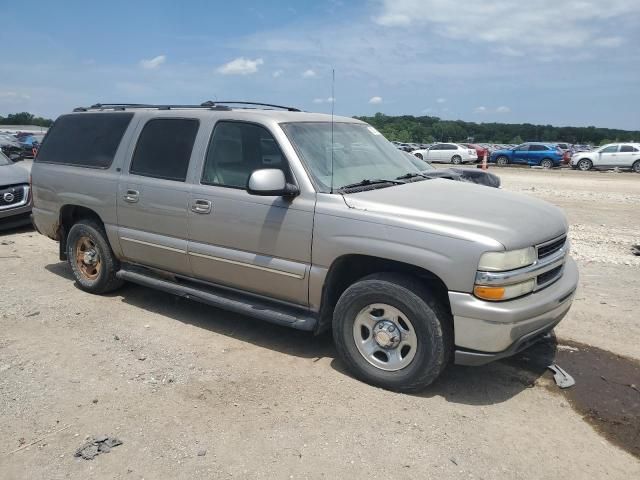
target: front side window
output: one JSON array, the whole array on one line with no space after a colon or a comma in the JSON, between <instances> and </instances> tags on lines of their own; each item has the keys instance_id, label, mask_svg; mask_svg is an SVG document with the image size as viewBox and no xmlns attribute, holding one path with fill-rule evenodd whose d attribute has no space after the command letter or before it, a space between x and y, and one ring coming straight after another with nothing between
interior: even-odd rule
<instances>
[{"instance_id":1,"label":"front side window","mask_svg":"<svg viewBox=\"0 0 640 480\"><path fill-rule=\"evenodd\" d=\"M530 146L525 144L522 144L518 146L513 150L520 151L525 151L529 150Z\"/></svg>"},{"instance_id":2,"label":"front side window","mask_svg":"<svg viewBox=\"0 0 640 480\"><path fill-rule=\"evenodd\" d=\"M345 186L366 180L393 179L408 173L418 173L419 171L405 153L397 149L376 130L367 124L345 123L316 122L295 122L280 124L304 163L319 192L327 193Z\"/></svg>"},{"instance_id":3,"label":"front side window","mask_svg":"<svg viewBox=\"0 0 640 480\"><path fill-rule=\"evenodd\" d=\"M147 122L140 134L129 172L138 175L185 182L192 150L199 125L199 121L195 119L165 118L163 119L154 119Z\"/></svg>"},{"instance_id":4,"label":"front side window","mask_svg":"<svg viewBox=\"0 0 640 480\"><path fill-rule=\"evenodd\" d=\"M249 177L255 170L273 168L282 170L289 181L291 181L291 176L284 156L275 140L266 128L255 124L239 122L221 121L216 124L209 144L201 181L204 184L215 185L236 188L246 188Z\"/></svg>"},{"instance_id":5,"label":"front side window","mask_svg":"<svg viewBox=\"0 0 640 480\"><path fill-rule=\"evenodd\" d=\"M609 145L600 149L599 153L614 153L618 151L618 146L616 145Z\"/></svg>"}]
</instances>

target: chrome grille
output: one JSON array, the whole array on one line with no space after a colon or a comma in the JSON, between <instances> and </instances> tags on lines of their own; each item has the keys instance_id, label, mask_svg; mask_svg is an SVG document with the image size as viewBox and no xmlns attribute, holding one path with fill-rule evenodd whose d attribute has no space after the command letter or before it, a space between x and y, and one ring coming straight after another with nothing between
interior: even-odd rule
<instances>
[{"instance_id":1,"label":"chrome grille","mask_svg":"<svg viewBox=\"0 0 640 480\"><path fill-rule=\"evenodd\" d=\"M0 209L7 209L20 206L26 204L27 197L28 193L28 186L21 185L17 186L6 187L0 188Z\"/></svg>"},{"instance_id":2,"label":"chrome grille","mask_svg":"<svg viewBox=\"0 0 640 480\"><path fill-rule=\"evenodd\" d=\"M537 251L538 259L542 259L552 255L561 249L564 245L566 241L566 236L547 242L536 247Z\"/></svg>"}]
</instances>

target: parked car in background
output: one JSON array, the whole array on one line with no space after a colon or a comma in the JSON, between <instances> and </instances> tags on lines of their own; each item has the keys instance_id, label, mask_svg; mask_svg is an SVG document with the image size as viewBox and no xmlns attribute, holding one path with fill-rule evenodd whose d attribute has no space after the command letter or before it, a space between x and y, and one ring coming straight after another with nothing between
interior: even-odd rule
<instances>
[{"instance_id":1,"label":"parked car in background","mask_svg":"<svg viewBox=\"0 0 640 480\"><path fill-rule=\"evenodd\" d=\"M9 134L0 134L0 151L12 161L16 161L20 160L25 157L23 156L24 150L16 138Z\"/></svg>"},{"instance_id":2,"label":"parked car in background","mask_svg":"<svg viewBox=\"0 0 640 480\"><path fill-rule=\"evenodd\" d=\"M489 161L502 167L511 164L521 164L533 166L540 166L547 169L560 166L563 162L564 152L562 151L553 144L547 144L528 142L509 149L503 149L492 152Z\"/></svg>"},{"instance_id":3,"label":"parked car in background","mask_svg":"<svg viewBox=\"0 0 640 480\"><path fill-rule=\"evenodd\" d=\"M30 135L28 136L24 136L20 138L19 143L22 150L22 158L34 158L41 141L41 137L34 135Z\"/></svg>"},{"instance_id":4,"label":"parked car in background","mask_svg":"<svg viewBox=\"0 0 640 480\"><path fill-rule=\"evenodd\" d=\"M12 228L30 223L31 205L31 198L29 184L29 169L21 164L15 164L4 154L0 152L0 229Z\"/></svg>"},{"instance_id":5,"label":"parked car in background","mask_svg":"<svg viewBox=\"0 0 640 480\"><path fill-rule=\"evenodd\" d=\"M472 149L475 149L477 154L478 160L483 160L484 156L489 154L489 152L488 148L482 146L477 144L473 144L463 143L459 145Z\"/></svg>"},{"instance_id":6,"label":"parked car in background","mask_svg":"<svg viewBox=\"0 0 640 480\"><path fill-rule=\"evenodd\" d=\"M426 149L419 149L412 152L416 157L435 163L451 163L456 165L466 163L476 162L478 159L477 153L475 149L465 147L461 145L452 143L437 143Z\"/></svg>"},{"instance_id":7,"label":"parked car in background","mask_svg":"<svg viewBox=\"0 0 640 480\"><path fill-rule=\"evenodd\" d=\"M421 172L425 176L429 178L441 178L478 184L495 188L500 188L501 182L499 176L485 170L474 168L441 168L437 169L428 162L417 157L411 154L407 154L411 161Z\"/></svg>"},{"instance_id":8,"label":"parked car in background","mask_svg":"<svg viewBox=\"0 0 640 480\"><path fill-rule=\"evenodd\" d=\"M610 144L603 146L596 150L591 152L579 152L572 155L570 163L572 168L585 171L593 169L610 169L615 168L630 169L636 173L640 173L640 143L622 143L620 144Z\"/></svg>"}]
</instances>

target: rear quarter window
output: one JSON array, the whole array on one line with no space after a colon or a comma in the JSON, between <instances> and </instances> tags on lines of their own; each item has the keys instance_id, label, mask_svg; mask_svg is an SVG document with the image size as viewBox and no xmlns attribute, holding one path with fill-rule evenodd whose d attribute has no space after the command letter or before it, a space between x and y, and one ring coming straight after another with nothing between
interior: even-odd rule
<instances>
[{"instance_id":1,"label":"rear quarter window","mask_svg":"<svg viewBox=\"0 0 640 480\"><path fill-rule=\"evenodd\" d=\"M46 136L41 148L37 155L36 162L61 164L104 169L110 166L124 134L133 116L133 113L123 112L115 113L87 113L66 115L59 117Z\"/></svg>"}]
</instances>

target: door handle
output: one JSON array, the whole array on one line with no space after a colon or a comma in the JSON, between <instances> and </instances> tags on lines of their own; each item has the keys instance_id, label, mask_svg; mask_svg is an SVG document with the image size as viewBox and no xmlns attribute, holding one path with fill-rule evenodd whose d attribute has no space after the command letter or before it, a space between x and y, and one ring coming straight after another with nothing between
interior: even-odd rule
<instances>
[{"instance_id":1,"label":"door handle","mask_svg":"<svg viewBox=\"0 0 640 480\"><path fill-rule=\"evenodd\" d=\"M128 202L129 203L137 203L139 200L139 191L135 190L127 190L125 194L123 196L124 201Z\"/></svg>"},{"instance_id":2,"label":"door handle","mask_svg":"<svg viewBox=\"0 0 640 480\"><path fill-rule=\"evenodd\" d=\"M195 213L202 214L209 214L212 209L212 202L208 200L198 199L193 202L191 206L191 210Z\"/></svg>"}]
</instances>

